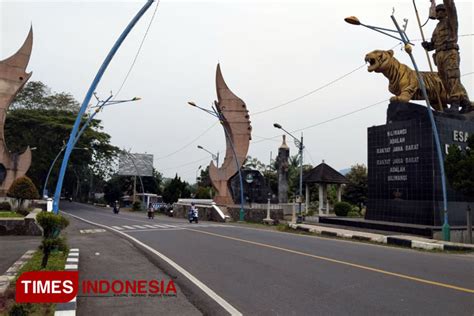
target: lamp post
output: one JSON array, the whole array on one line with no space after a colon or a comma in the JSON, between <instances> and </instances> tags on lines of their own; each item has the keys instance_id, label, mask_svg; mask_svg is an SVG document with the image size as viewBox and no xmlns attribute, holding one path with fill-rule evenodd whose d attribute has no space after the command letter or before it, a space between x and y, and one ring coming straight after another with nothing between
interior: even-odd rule
<instances>
[{"instance_id":1,"label":"lamp post","mask_svg":"<svg viewBox=\"0 0 474 316\"><path fill-rule=\"evenodd\" d=\"M212 159L216 161L216 167L220 166L219 165L219 152L216 153L218 154L214 154L208 150L199 145L196 147L199 149L201 149L205 151L211 155Z\"/></svg>"},{"instance_id":2,"label":"lamp post","mask_svg":"<svg viewBox=\"0 0 474 316\"><path fill-rule=\"evenodd\" d=\"M253 198L252 190L252 184L254 180L252 173L248 173L245 178L245 180L249 185L249 201L250 209L252 209L252 196Z\"/></svg>"},{"instance_id":3,"label":"lamp post","mask_svg":"<svg viewBox=\"0 0 474 316\"><path fill-rule=\"evenodd\" d=\"M43 187L43 198L48 197L47 190L48 192L47 187L48 181L51 174L53 168L56 163L56 162L65 149L66 147L66 145L64 144L56 156L51 164L46 177ZM79 150L77 149L84 150L88 150L88 148L82 148L74 147L73 150Z\"/></svg>"},{"instance_id":4,"label":"lamp post","mask_svg":"<svg viewBox=\"0 0 474 316\"><path fill-rule=\"evenodd\" d=\"M304 147L303 142L303 136L302 134L300 140L299 140L294 136L283 128L280 124L276 123L273 124L274 127L282 130L287 134L292 137L296 146L298 147L299 151L300 165L299 186L299 196L297 197L298 207L298 212L297 223L302 223L303 221L302 210L302 188L303 166L303 151Z\"/></svg>"},{"instance_id":5,"label":"lamp post","mask_svg":"<svg viewBox=\"0 0 474 316\"><path fill-rule=\"evenodd\" d=\"M391 18L397 30L392 30L368 25L362 24L357 17L352 16L344 19L346 22L353 25L361 25L401 41L405 44L405 50L408 54L414 67L419 85L426 102L428 114L432 129L439 165L443 197L443 211L444 217L442 229L443 233L443 240L450 241L450 227L448 221L447 193L446 190L446 180L444 168L444 161L441 147L439 134L438 131L431 108L423 78L421 76L417 65L412 53L412 49L411 45L413 45L409 40L404 30L401 29L393 14L392 13ZM399 34L400 38L399 38L383 31L391 32L395 32Z\"/></svg>"},{"instance_id":6,"label":"lamp post","mask_svg":"<svg viewBox=\"0 0 474 316\"><path fill-rule=\"evenodd\" d=\"M127 100L123 100L111 101L112 95L111 95L105 100L99 100L95 94L94 95L97 99L97 104L90 108L95 108L95 110L88 118L79 131L73 143L74 147L79 139L96 115L101 111L103 107L116 104L137 101L141 99L137 97ZM46 195L48 181L53 168L57 160L66 148L67 146L65 142L61 148L61 149L55 158L50 166L43 188L43 197L47 196ZM73 147L72 150L80 149L84 150L88 150L88 148L83 148Z\"/></svg>"},{"instance_id":7,"label":"lamp post","mask_svg":"<svg viewBox=\"0 0 474 316\"><path fill-rule=\"evenodd\" d=\"M149 8L153 4L154 0L148 0L129 23L115 43L104 60L88 90L82 103L78 113L66 147L55 191L53 206L53 210L56 215L59 211L59 202L64 178L70 155L76 139L82 118L89 104L90 100L109 64L125 39L133 28Z\"/></svg>"},{"instance_id":8,"label":"lamp post","mask_svg":"<svg viewBox=\"0 0 474 316\"><path fill-rule=\"evenodd\" d=\"M240 205L239 220L244 222L244 203L243 186L243 182L241 168L238 161L237 155L235 151L234 145L225 124L226 119L218 109L217 107L211 106L212 110L213 111L200 107L193 102L188 102L188 104L201 110L217 118L220 122L224 129L225 135L231 147L234 158L239 176L240 188Z\"/></svg>"},{"instance_id":9,"label":"lamp post","mask_svg":"<svg viewBox=\"0 0 474 316\"><path fill-rule=\"evenodd\" d=\"M196 171L196 184L198 181L198 172L201 170L202 166L200 165Z\"/></svg>"}]
</instances>

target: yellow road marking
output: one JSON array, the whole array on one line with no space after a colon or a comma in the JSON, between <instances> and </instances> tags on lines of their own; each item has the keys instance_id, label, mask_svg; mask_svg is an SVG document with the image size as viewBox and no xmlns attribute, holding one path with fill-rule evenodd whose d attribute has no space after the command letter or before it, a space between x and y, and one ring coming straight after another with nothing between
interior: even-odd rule
<instances>
[{"instance_id":1,"label":"yellow road marking","mask_svg":"<svg viewBox=\"0 0 474 316\"><path fill-rule=\"evenodd\" d=\"M409 280L432 285L451 289L472 294L474 294L474 289L470 289L433 281L423 279L407 275L392 272L370 267L352 263L326 257L319 256L285 248L270 245L262 243L224 235L198 230L187 228L187 230L209 235L255 245L259 246L278 250L286 252L300 255L317 259L334 263L336 263L361 269L379 273L396 277Z\"/></svg>"}]
</instances>

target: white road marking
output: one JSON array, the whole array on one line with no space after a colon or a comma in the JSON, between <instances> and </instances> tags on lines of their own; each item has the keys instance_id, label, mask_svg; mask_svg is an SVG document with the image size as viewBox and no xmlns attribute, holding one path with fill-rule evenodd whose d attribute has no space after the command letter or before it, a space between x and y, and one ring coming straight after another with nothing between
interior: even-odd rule
<instances>
[{"instance_id":1,"label":"white road marking","mask_svg":"<svg viewBox=\"0 0 474 316\"><path fill-rule=\"evenodd\" d=\"M132 230L137 229L135 227L123 225L121 226L127 229Z\"/></svg>"},{"instance_id":2,"label":"white road marking","mask_svg":"<svg viewBox=\"0 0 474 316\"><path fill-rule=\"evenodd\" d=\"M152 225L142 225L148 228L156 228Z\"/></svg>"},{"instance_id":3,"label":"white road marking","mask_svg":"<svg viewBox=\"0 0 474 316\"><path fill-rule=\"evenodd\" d=\"M80 233L85 234L90 234L94 233L105 232L105 230L101 229L83 229L85 230L80 230Z\"/></svg>"},{"instance_id":4,"label":"white road marking","mask_svg":"<svg viewBox=\"0 0 474 316\"><path fill-rule=\"evenodd\" d=\"M123 232L131 232L133 233L138 232L165 232L170 231L185 230L185 228L157 228L153 229L140 230L126 231Z\"/></svg>"},{"instance_id":5,"label":"white road marking","mask_svg":"<svg viewBox=\"0 0 474 316\"><path fill-rule=\"evenodd\" d=\"M141 229L145 229L145 227L144 226L136 225L132 225L133 227Z\"/></svg>"},{"instance_id":6,"label":"white road marking","mask_svg":"<svg viewBox=\"0 0 474 316\"><path fill-rule=\"evenodd\" d=\"M187 278L205 293L215 301L223 308L232 315L239 316L243 314L240 312L220 296L212 290L186 270L170 259L163 254L154 249L131 236L125 233L107 226L93 222L71 214L63 211L63 213L68 214L68 215L81 220L90 224L112 230L135 242L154 254L169 264L182 274Z\"/></svg>"},{"instance_id":7,"label":"white road marking","mask_svg":"<svg viewBox=\"0 0 474 316\"><path fill-rule=\"evenodd\" d=\"M113 226L111 227L118 230L122 230L125 229L119 226Z\"/></svg>"},{"instance_id":8,"label":"white road marking","mask_svg":"<svg viewBox=\"0 0 474 316\"><path fill-rule=\"evenodd\" d=\"M175 228L178 226L172 225L163 224L161 225L167 227L171 228Z\"/></svg>"}]
</instances>

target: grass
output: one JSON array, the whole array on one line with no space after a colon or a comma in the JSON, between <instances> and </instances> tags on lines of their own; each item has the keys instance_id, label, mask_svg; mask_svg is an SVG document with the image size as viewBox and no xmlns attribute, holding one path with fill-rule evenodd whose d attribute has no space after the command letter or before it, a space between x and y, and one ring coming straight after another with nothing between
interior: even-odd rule
<instances>
[{"instance_id":1,"label":"grass","mask_svg":"<svg viewBox=\"0 0 474 316\"><path fill-rule=\"evenodd\" d=\"M23 218L24 216L20 214L13 211L1 211L0 209L0 218Z\"/></svg>"},{"instance_id":2,"label":"grass","mask_svg":"<svg viewBox=\"0 0 474 316\"><path fill-rule=\"evenodd\" d=\"M45 315L50 316L54 316L55 304L15 304L15 286L16 278L14 283L12 282L4 297L0 299L0 316L8 315L14 310L16 315L26 315L41 316ZM47 265L45 269L41 269L42 256L43 256L42 252L39 250L34 253L32 258L21 268L17 276L17 278L24 272L33 271L54 271L63 270L66 262L67 255L61 252L57 251L51 253Z\"/></svg>"}]
</instances>

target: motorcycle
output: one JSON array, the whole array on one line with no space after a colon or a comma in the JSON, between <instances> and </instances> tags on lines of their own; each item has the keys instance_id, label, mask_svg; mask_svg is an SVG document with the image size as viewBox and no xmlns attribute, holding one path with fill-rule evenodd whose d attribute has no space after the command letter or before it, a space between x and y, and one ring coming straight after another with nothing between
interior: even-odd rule
<instances>
[{"instance_id":1,"label":"motorcycle","mask_svg":"<svg viewBox=\"0 0 474 316\"><path fill-rule=\"evenodd\" d=\"M119 212L119 207L118 206L114 206L113 208L113 212L114 214L118 214Z\"/></svg>"},{"instance_id":2,"label":"motorcycle","mask_svg":"<svg viewBox=\"0 0 474 316\"><path fill-rule=\"evenodd\" d=\"M196 210L196 212L190 211L188 214L189 223L192 223L193 221L197 223L198 223L198 215Z\"/></svg>"}]
</instances>

